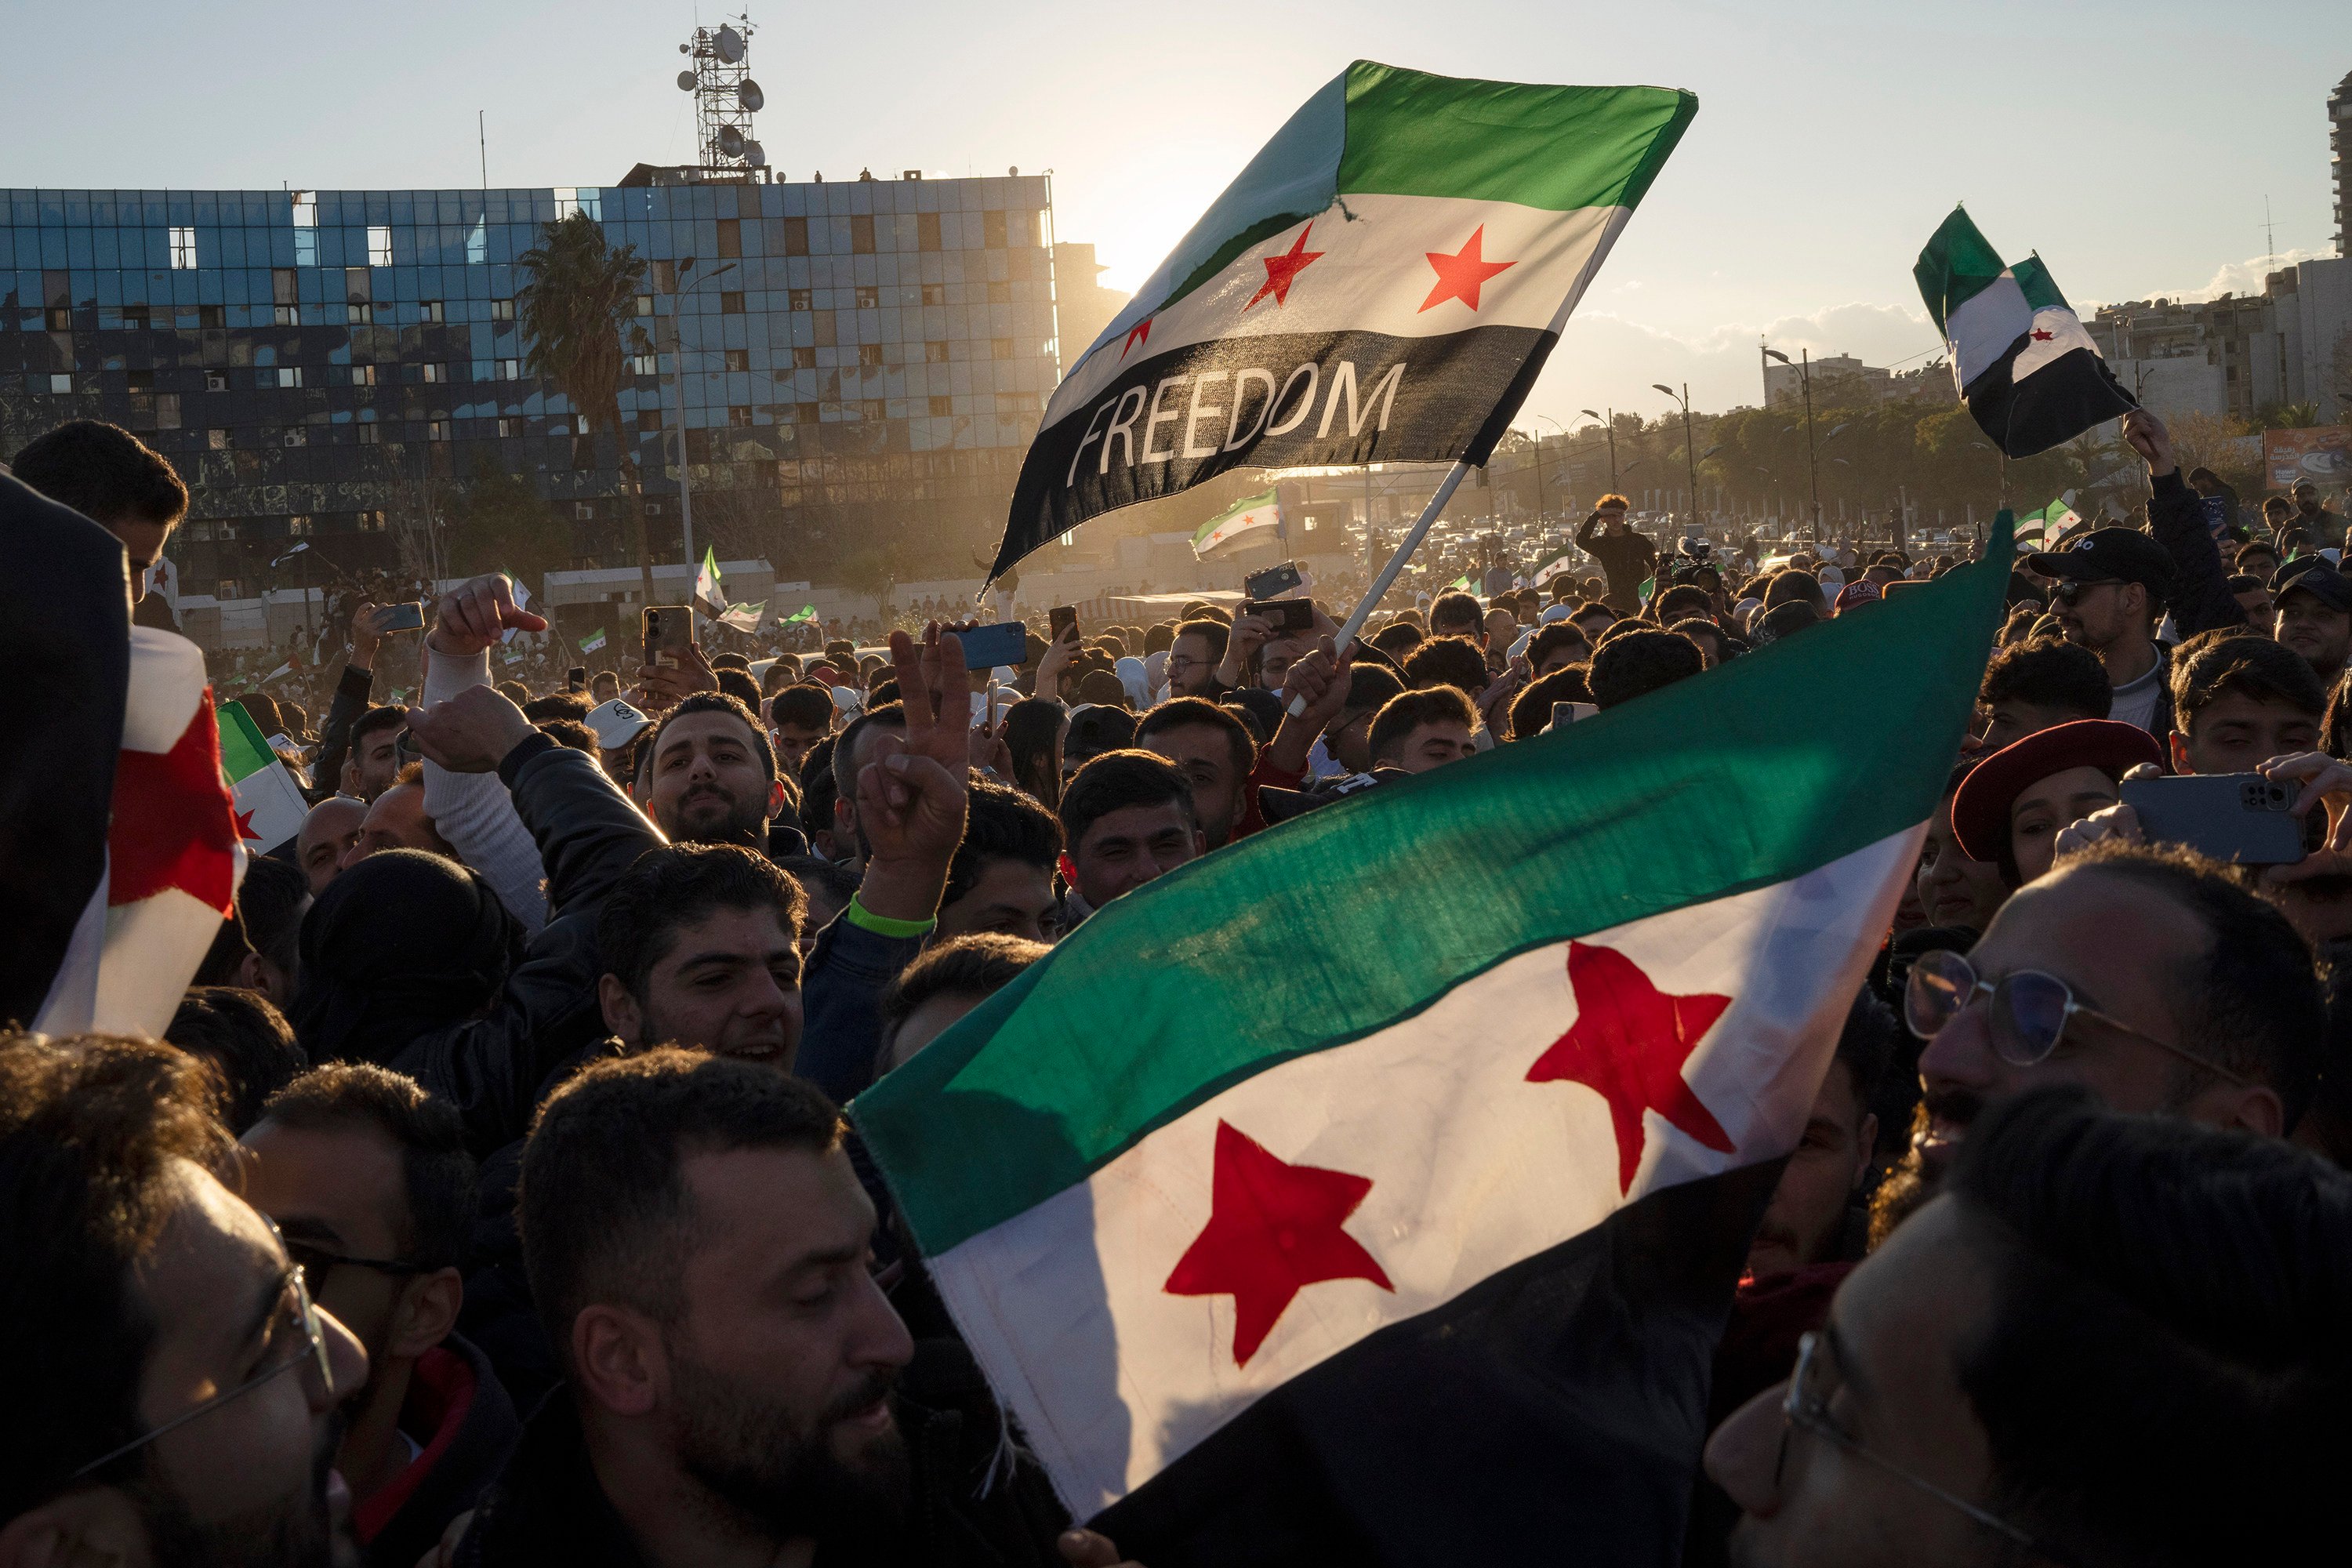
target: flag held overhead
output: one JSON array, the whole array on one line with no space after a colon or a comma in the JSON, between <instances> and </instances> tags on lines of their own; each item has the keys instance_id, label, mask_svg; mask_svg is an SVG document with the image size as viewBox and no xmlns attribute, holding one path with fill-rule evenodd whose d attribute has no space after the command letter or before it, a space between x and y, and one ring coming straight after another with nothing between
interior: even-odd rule
<instances>
[{"instance_id":1,"label":"flag held overhead","mask_svg":"<svg viewBox=\"0 0 2352 1568\"><path fill-rule=\"evenodd\" d=\"M1063 380L1024 460L992 581L1045 542L1108 510L1175 494L1234 468L1410 461L1483 462L1523 400L1565 321L1697 109L1694 95L1669 89L1538 86L1448 78L1358 60L1299 109L1216 201Z\"/></svg>"}]
</instances>

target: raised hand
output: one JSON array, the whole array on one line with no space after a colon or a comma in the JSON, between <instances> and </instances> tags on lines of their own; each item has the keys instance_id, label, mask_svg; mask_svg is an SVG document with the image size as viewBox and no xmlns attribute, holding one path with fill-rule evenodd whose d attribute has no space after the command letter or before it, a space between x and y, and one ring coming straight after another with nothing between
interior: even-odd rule
<instances>
[{"instance_id":1,"label":"raised hand","mask_svg":"<svg viewBox=\"0 0 2352 1568\"><path fill-rule=\"evenodd\" d=\"M962 838L968 805L971 757L969 684L961 639L934 622L919 646L902 630L891 633L890 645L906 727L903 735L884 729L874 735L874 757L860 772L856 789L858 823L871 852L858 900L867 912L890 919L918 921L933 918L944 891L949 866Z\"/></svg>"},{"instance_id":2,"label":"raised hand","mask_svg":"<svg viewBox=\"0 0 2352 1568\"><path fill-rule=\"evenodd\" d=\"M408 709L407 726L419 752L440 766L457 773L493 772L515 746L536 732L535 727L520 708L492 687L480 686L465 689L455 697L426 709Z\"/></svg>"},{"instance_id":3,"label":"raised hand","mask_svg":"<svg viewBox=\"0 0 2352 1568\"><path fill-rule=\"evenodd\" d=\"M511 582L501 573L476 577L440 595L436 604L434 628L426 642L434 652L460 657L479 653L500 639L508 628L541 632L549 625L543 617L516 606Z\"/></svg>"}]
</instances>

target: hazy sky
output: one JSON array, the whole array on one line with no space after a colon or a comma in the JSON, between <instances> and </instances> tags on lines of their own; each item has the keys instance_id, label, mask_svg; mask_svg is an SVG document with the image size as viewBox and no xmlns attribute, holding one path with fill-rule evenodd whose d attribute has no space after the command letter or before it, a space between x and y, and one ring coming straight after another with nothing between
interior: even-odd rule
<instances>
[{"instance_id":1,"label":"hazy sky","mask_svg":"<svg viewBox=\"0 0 2352 1568\"><path fill-rule=\"evenodd\" d=\"M1701 111L1583 304L1528 406L1567 420L1583 405L1663 411L1651 382L1688 380L1698 407L1759 400L1756 339L1890 363L1937 347L1908 272L1918 247L1958 198L2006 256L2038 248L2075 304L2260 284L2267 195L2282 257L2333 251L2326 96L2352 67L2352 15L2341 0L1920 5L1832 0L1746 3L1418 0L966 4L898 3L756 8L752 64L769 101L758 130L774 164L793 179L921 167L936 174L1054 169L1059 237L1097 243L1110 284L1131 287L1306 96L1359 56L1452 74L1580 84L1649 83L1695 89ZM434 187L479 183L475 110L485 108L493 184L609 184L636 161L679 162L693 155L690 100L673 85L692 4L419 0L368 6L225 0L203 7L132 1L96 12L4 0L13 70L0 103L0 185L69 187Z\"/></svg>"}]
</instances>

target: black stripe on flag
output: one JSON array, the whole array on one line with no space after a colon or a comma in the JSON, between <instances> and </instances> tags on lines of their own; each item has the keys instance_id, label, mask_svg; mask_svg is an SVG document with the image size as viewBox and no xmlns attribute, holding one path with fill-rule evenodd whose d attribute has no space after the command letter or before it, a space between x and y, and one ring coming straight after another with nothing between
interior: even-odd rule
<instances>
[{"instance_id":1,"label":"black stripe on flag","mask_svg":"<svg viewBox=\"0 0 2352 1568\"><path fill-rule=\"evenodd\" d=\"M1486 458L1557 339L1546 329L1496 326L1423 338L1357 331L1213 339L1139 359L1078 409L1040 432L1024 459L992 577L1047 541L1107 510L1179 493L1232 469Z\"/></svg>"},{"instance_id":2,"label":"black stripe on flag","mask_svg":"<svg viewBox=\"0 0 2352 1568\"><path fill-rule=\"evenodd\" d=\"M2041 366L2021 381L2013 379L2014 364L2032 339L2023 334L1965 391L1966 401L1979 426L2009 458L2020 458L2040 454L2105 422L2118 419L2137 406L2095 350L2076 347Z\"/></svg>"},{"instance_id":3,"label":"black stripe on flag","mask_svg":"<svg viewBox=\"0 0 2352 1568\"><path fill-rule=\"evenodd\" d=\"M0 664L25 684L26 699L0 736L0 905L9 910L10 937L0 963L0 1023L32 1024L47 994L79 919L105 873L111 795L121 745L130 667L130 616L124 549L114 536L72 510L51 501L0 470L0 537L7 545L8 571L0 576Z\"/></svg>"},{"instance_id":4,"label":"black stripe on flag","mask_svg":"<svg viewBox=\"0 0 2352 1568\"><path fill-rule=\"evenodd\" d=\"M1654 1192L1575 1238L1486 1279L1441 1309L1383 1329L1284 1384L1091 1522L1132 1559L1159 1568L1335 1567L1454 1568L1469 1563L1676 1564L1706 1429L1712 1363L1752 1237L1785 1163L1777 1159Z\"/></svg>"}]
</instances>

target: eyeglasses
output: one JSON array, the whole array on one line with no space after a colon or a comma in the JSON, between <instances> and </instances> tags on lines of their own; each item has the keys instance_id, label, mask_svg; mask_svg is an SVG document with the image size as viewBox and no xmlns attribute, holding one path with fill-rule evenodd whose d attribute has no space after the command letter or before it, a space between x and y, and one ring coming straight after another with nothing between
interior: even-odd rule
<instances>
[{"instance_id":1,"label":"eyeglasses","mask_svg":"<svg viewBox=\"0 0 2352 1568\"><path fill-rule=\"evenodd\" d=\"M2048 1058L2078 1016L2142 1041L2243 1088L2248 1082L2241 1075L2174 1044L2158 1038L2076 1001L2068 984L2057 977L2037 970L2018 970L1992 983L1980 979L1966 957L1947 949L1921 953L1913 965L1905 988L1905 1018L1912 1032L1923 1040L1934 1038L1980 995L1989 994L1992 1001L1990 1033L1995 1054L2013 1066L2034 1067Z\"/></svg>"},{"instance_id":2,"label":"eyeglasses","mask_svg":"<svg viewBox=\"0 0 2352 1568\"><path fill-rule=\"evenodd\" d=\"M2071 605L2077 604L2084 593L2095 587L2122 585L2121 579L2106 579L2088 580L2063 579L2053 585L2052 595L2057 602Z\"/></svg>"},{"instance_id":3,"label":"eyeglasses","mask_svg":"<svg viewBox=\"0 0 2352 1568\"><path fill-rule=\"evenodd\" d=\"M1834 1391L1832 1356L1822 1353L1826 1336L1811 1331L1800 1338L1798 1358L1782 1405L1784 1426L1774 1477L1776 1490L1780 1486L1788 1454L1788 1431L1798 1428L1837 1445L1845 1451L1958 1511L1980 1526L2021 1545L2053 1562L2074 1565L2077 1559L2040 1541L2028 1531L1874 1452L1835 1424L1829 1413L1829 1398Z\"/></svg>"},{"instance_id":4,"label":"eyeglasses","mask_svg":"<svg viewBox=\"0 0 2352 1568\"><path fill-rule=\"evenodd\" d=\"M315 1404L331 1403L337 1394L331 1358L320 1320L305 1285L303 1269L299 1266L288 1269L270 1323L270 1343L264 1355L269 1363L243 1384L203 1402L81 1467L68 1478L68 1484L84 1479L159 1438L212 1411L238 1399L290 1371L310 1367L315 1373L315 1385L305 1389Z\"/></svg>"},{"instance_id":5,"label":"eyeglasses","mask_svg":"<svg viewBox=\"0 0 2352 1568\"><path fill-rule=\"evenodd\" d=\"M404 1277L432 1272L436 1266L412 1260L366 1258L334 1253L315 1246L289 1240L284 1244L289 1256L308 1280L318 1279L322 1289L326 1275L337 1267L357 1267L389 1275Z\"/></svg>"},{"instance_id":6,"label":"eyeglasses","mask_svg":"<svg viewBox=\"0 0 2352 1568\"><path fill-rule=\"evenodd\" d=\"M1165 668L1171 670L1181 668L1188 668L1196 666L1208 667L1213 662L1205 658L1194 658L1188 656L1176 655L1171 653L1165 662Z\"/></svg>"}]
</instances>

